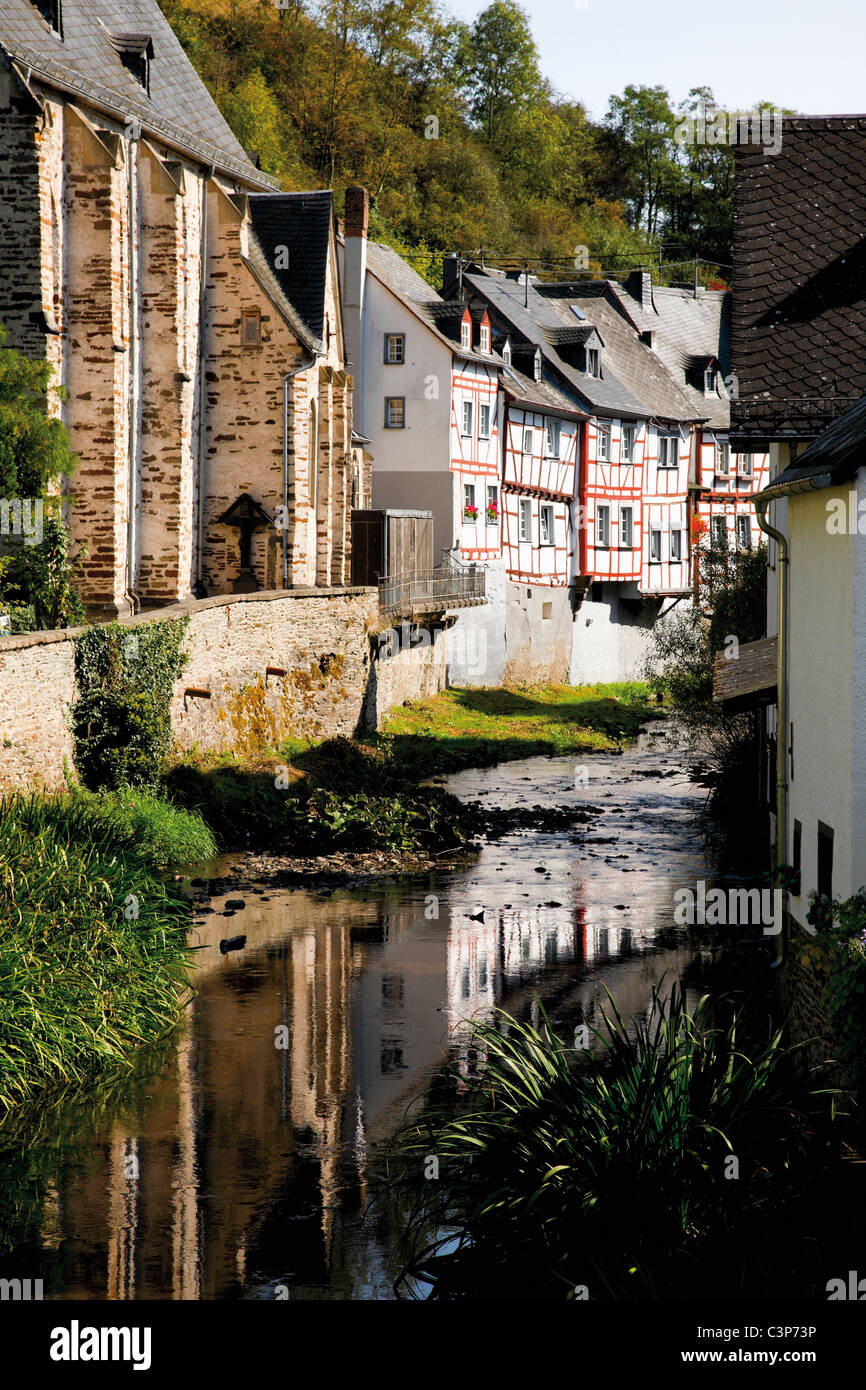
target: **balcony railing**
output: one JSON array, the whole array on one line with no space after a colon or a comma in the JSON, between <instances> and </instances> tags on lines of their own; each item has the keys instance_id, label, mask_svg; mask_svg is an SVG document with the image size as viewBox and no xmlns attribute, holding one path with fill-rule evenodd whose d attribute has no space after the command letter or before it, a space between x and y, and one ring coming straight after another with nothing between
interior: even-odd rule
<instances>
[{"instance_id":1,"label":"balcony railing","mask_svg":"<svg viewBox=\"0 0 866 1390\"><path fill-rule=\"evenodd\" d=\"M380 578L378 585L380 613L391 616L409 616L413 614L437 612L486 602L486 575L484 570L471 567L459 569L452 565L444 565L431 570L401 573Z\"/></svg>"}]
</instances>

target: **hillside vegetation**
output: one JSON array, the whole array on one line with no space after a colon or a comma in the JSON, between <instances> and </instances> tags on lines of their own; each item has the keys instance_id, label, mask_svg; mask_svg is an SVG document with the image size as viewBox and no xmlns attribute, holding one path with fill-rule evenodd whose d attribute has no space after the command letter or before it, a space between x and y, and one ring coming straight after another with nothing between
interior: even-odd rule
<instances>
[{"instance_id":1,"label":"hillside vegetation","mask_svg":"<svg viewBox=\"0 0 866 1390\"><path fill-rule=\"evenodd\" d=\"M594 125L580 102L559 96L542 74L528 16L513 0L494 0L469 26L452 18L435 0L289 0L280 8L271 0L161 0L163 10L240 142L289 190L333 186L339 209L346 185L366 185L373 201L371 235L410 253L417 269L438 285L440 252L479 253L564 276L588 269L613 273L665 261L665 279L688 278L692 268L674 258L703 257L702 278L709 283L730 258L733 157L727 145L681 145L675 130L684 113L714 109L713 93L697 86L676 110L663 87L628 87L611 102L604 122Z\"/></svg>"}]
</instances>

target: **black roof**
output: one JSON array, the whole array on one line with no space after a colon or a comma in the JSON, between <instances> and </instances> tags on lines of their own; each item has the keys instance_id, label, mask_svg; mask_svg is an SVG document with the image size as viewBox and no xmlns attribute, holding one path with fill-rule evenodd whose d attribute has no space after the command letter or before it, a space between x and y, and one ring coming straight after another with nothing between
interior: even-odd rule
<instances>
[{"instance_id":1,"label":"black roof","mask_svg":"<svg viewBox=\"0 0 866 1390\"><path fill-rule=\"evenodd\" d=\"M31 0L0 0L0 47L37 84L59 90L87 105L89 99L110 110L120 120L138 119L147 133L162 135L195 158L231 172L251 188L275 187L275 181L256 170L220 113L155 0L62 0L62 36L51 29ZM133 42L152 54L148 92L126 66L119 50Z\"/></svg>"},{"instance_id":2,"label":"black roof","mask_svg":"<svg viewBox=\"0 0 866 1390\"><path fill-rule=\"evenodd\" d=\"M732 404L732 438L757 442L788 438L813 439L859 397L866 375L866 116L786 117L779 153L764 155L761 145L736 147L732 364L740 395Z\"/></svg>"},{"instance_id":3,"label":"black roof","mask_svg":"<svg viewBox=\"0 0 866 1390\"><path fill-rule=\"evenodd\" d=\"M856 403L840 416L800 455L785 468L764 491L763 496L772 496L816 486L838 485L852 479L860 468L866 464L866 395L862 395Z\"/></svg>"},{"instance_id":4,"label":"black roof","mask_svg":"<svg viewBox=\"0 0 866 1390\"><path fill-rule=\"evenodd\" d=\"M313 337L320 342L324 333L325 298L331 227L333 223L333 198L330 189L304 192L250 195L250 208L254 232L265 259L281 289ZM278 248L286 249L278 255Z\"/></svg>"}]
</instances>

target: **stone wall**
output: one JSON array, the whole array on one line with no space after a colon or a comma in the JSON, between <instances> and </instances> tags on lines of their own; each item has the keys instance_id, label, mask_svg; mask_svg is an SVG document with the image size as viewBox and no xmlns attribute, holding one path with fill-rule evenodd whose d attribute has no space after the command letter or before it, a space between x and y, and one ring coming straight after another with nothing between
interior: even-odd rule
<instances>
[{"instance_id":1,"label":"stone wall","mask_svg":"<svg viewBox=\"0 0 866 1390\"><path fill-rule=\"evenodd\" d=\"M132 631L141 624L190 613L190 622L185 647L190 659L176 687L172 707L174 752L233 750L243 757L292 737L350 736L360 727L377 728L390 708L410 698L423 698L445 687L445 631L406 627L406 641L379 641L376 590L346 587L229 596L181 604L122 621ZM66 714L75 698L73 633L59 632L0 638L0 788L36 786L62 787L74 755Z\"/></svg>"}]
</instances>

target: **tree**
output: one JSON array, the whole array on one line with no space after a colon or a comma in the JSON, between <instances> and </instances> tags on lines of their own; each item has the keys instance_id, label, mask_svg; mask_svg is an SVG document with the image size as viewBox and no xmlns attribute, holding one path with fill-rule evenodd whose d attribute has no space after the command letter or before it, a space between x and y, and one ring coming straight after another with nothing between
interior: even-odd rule
<instances>
[{"instance_id":1,"label":"tree","mask_svg":"<svg viewBox=\"0 0 866 1390\"><path fill-rule=\"evenodd\" d=\"M68 539L60 514L58 483L72 472L77 462L70 448L67 432L61 420L48 414L49 401L63 394L52 382L54 368L47 362L30 358L5 345L7 330L0 324L0 496L11 516L27 507L30 534L0 538L10 551L0 557L0 606L13 611L16 627L60 627L83 616L83 608L71 589L72 567L68 555ZM38 515L38 529L33 523Z\"/></svg>"},{"instance_id":2,"label":"tree","mask_svg":"<svg viewBox=\"0 0 866 1390\"><path fill-rule=\"evenodd\" d=\"M513 0L496 0L478 16L472 29L466 87L473 116L491 149L500 149L503 131L508 119L538 99L546 91L539 67L538 55L526 12Z\"/></svg>"},{"instance_id":3,"label":"tree","mask_svg":"<svg viewBox=\"0 0 866 1390\"><path fill-rule=\"evenodd\" d=\"M676 172L674 132L676 121L667 90L659 85L653 87L628 85L621 97L611 96L605 122L621 139L631 171L630 199L632 203L635 228L643 226L650 237L658 233L666 196L672 185Z\"/></svg>"}]
</instances>

